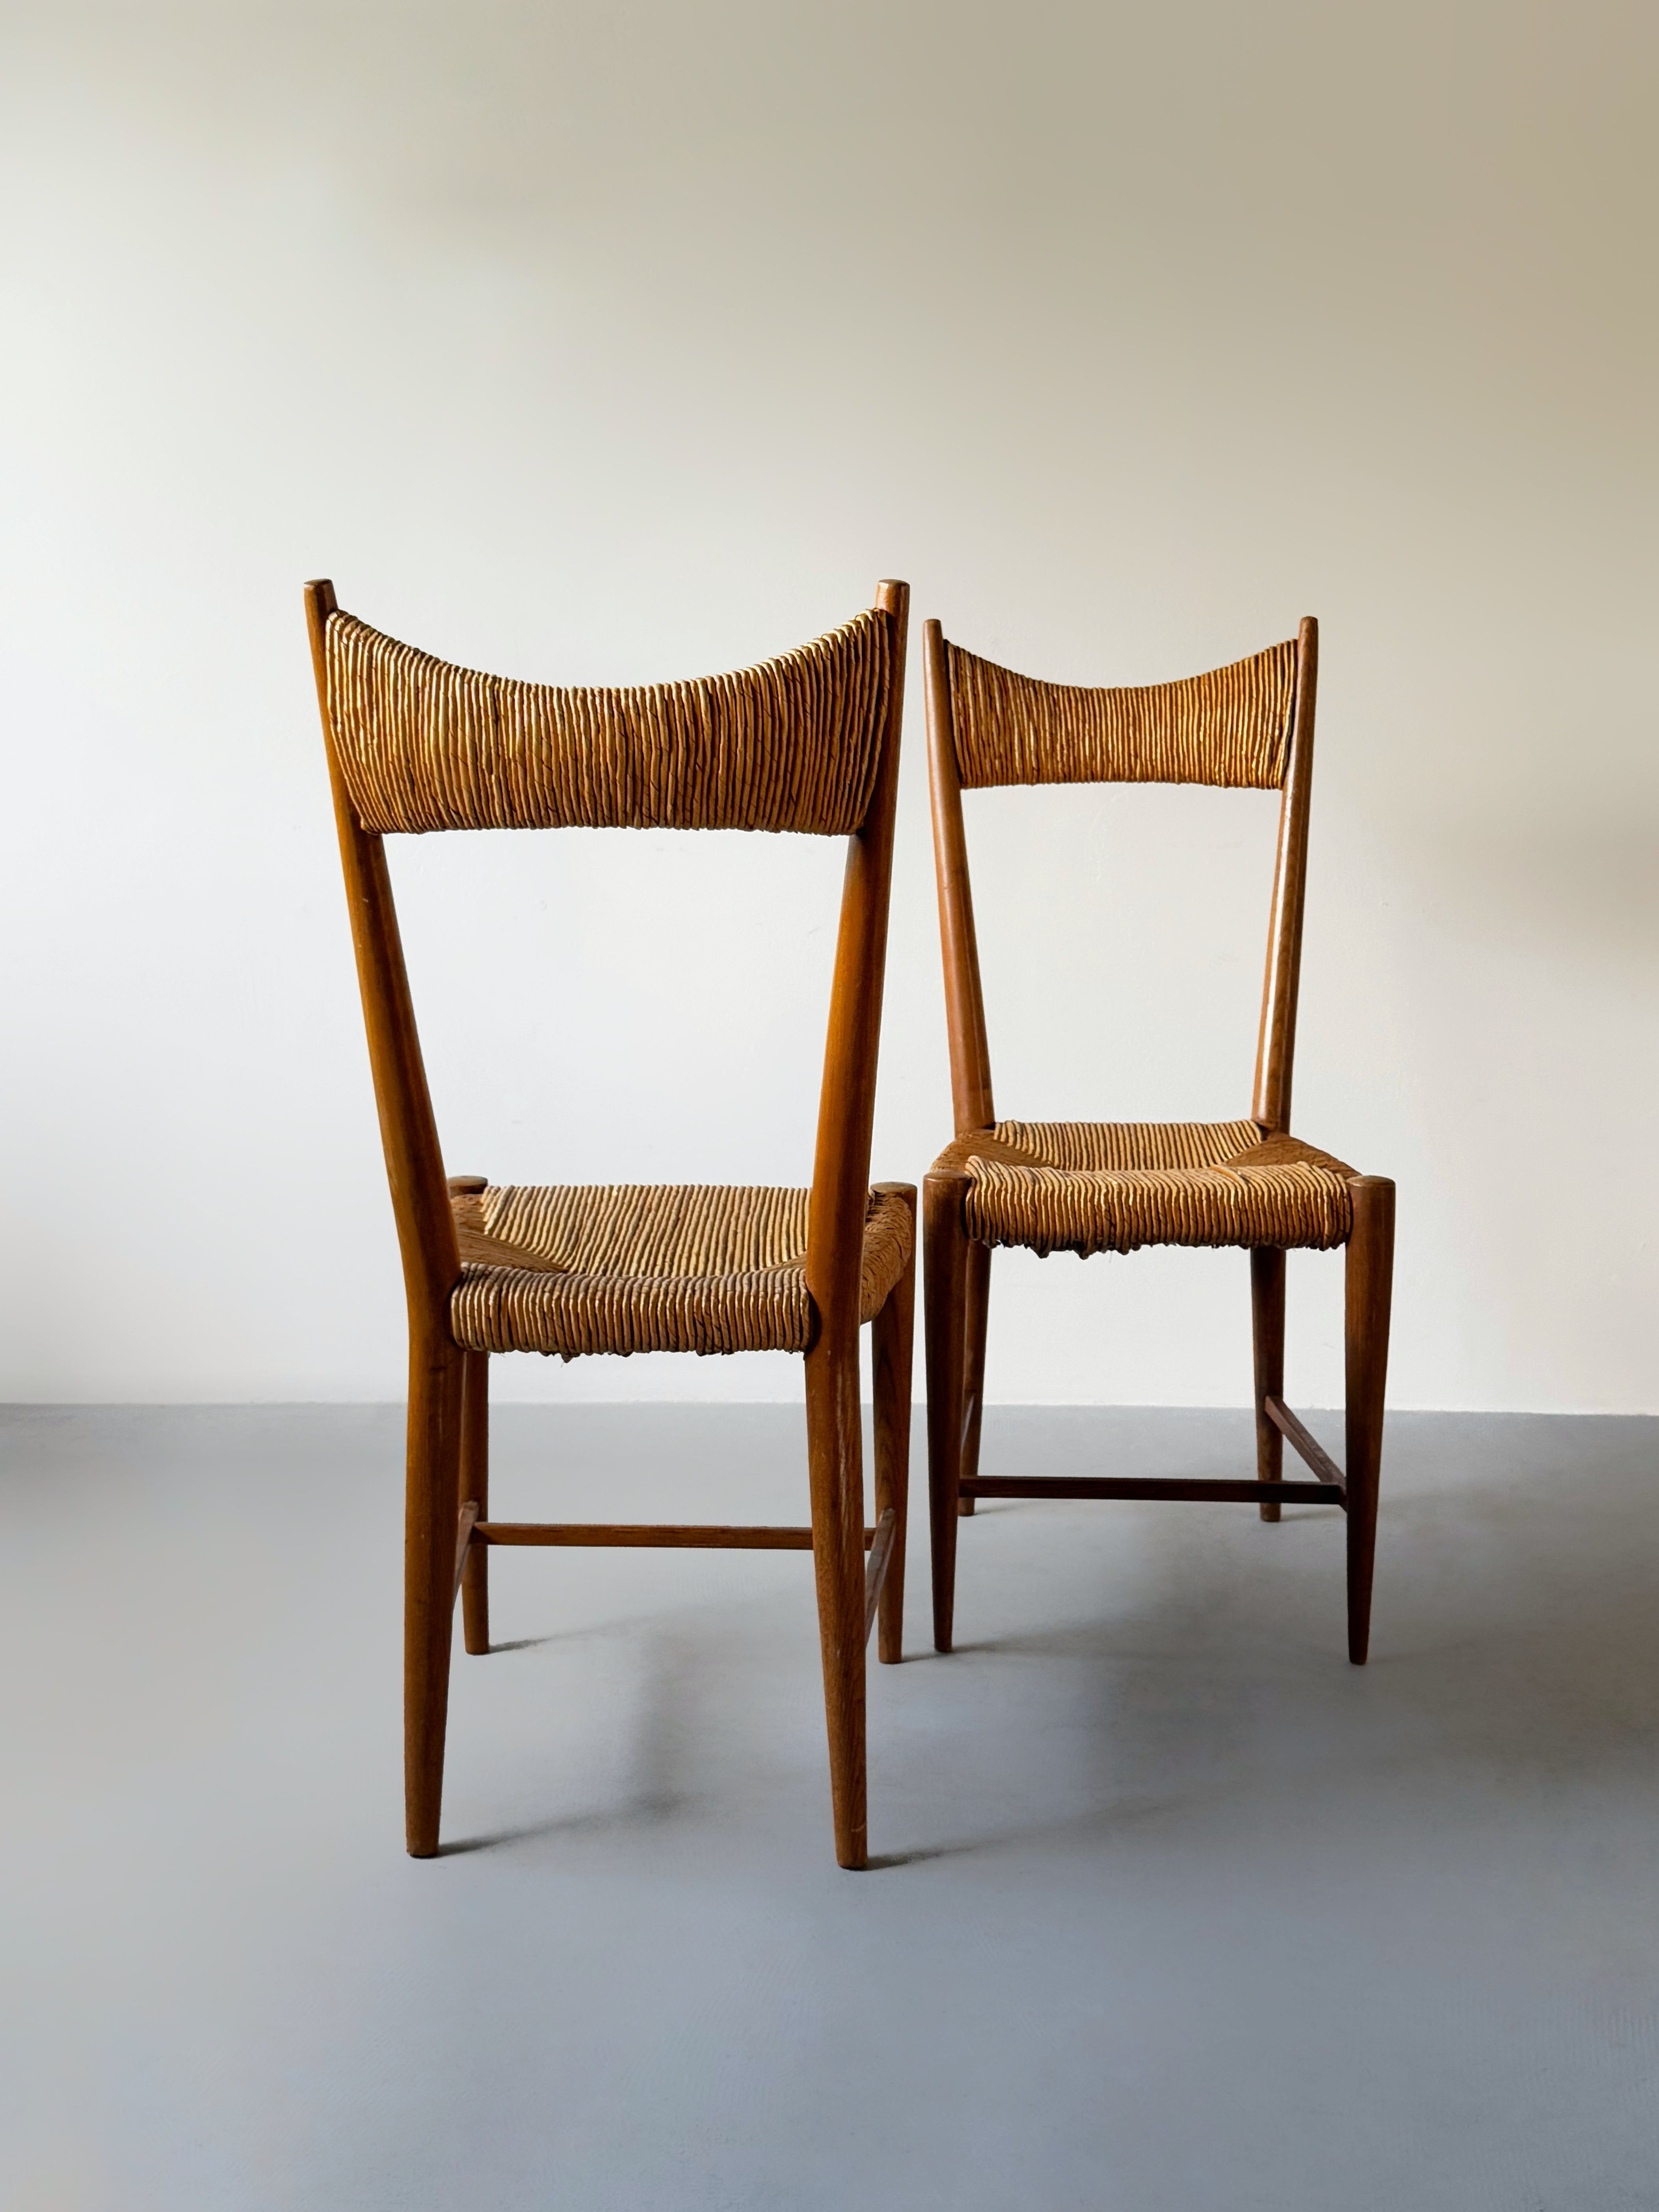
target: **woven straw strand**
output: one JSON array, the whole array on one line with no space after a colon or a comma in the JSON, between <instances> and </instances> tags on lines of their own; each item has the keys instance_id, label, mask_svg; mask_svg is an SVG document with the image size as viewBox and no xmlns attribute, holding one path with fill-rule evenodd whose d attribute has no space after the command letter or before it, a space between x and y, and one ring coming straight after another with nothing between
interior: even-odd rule
<instances>
[{"instance_id":1,"label":"woven straw strand","mask_svg":"<svg viewBox=\"0 0 1659 2212\"><path fill-rule=\"evenodd\" d=\"M1334 1157L1285 1135L1266 1140L1251 1121L1212 1125L1009 1121L957 1138L935 1165L967 1172L963 1226L975 1241L1037 1251L1126 1252L1150 1244L1220 1247L1270 1245L1328 1249L1346 1242L1352 1224L1351 1170Z\"/></svg>"},{"instance_id":2,"label":"woven straw strand","mask_svg":"<svg viewBox=\"0 0 1659 2212\"><path fill-rule=\"evenodd\" d=\"M1237 663L1197 677L1155 686L1115 689L1058 685L1024 677L952 645L947 649L958 769L963 787L1054 782L1142 781L1279 788L1284 782L1295 685L1297 646L1289 641Z\"/></svg>"},{"instance_id":3,"label":"woven straw strand","mask_svg":"<svg viewBox=\"0 0 1659 2212\"><path fill-rule=\"evenodd\" d=\"M1094 1172L1012 1166L999 1160L973 1161L963 1212L968 1235L986 1243L1019 1246L1044 1255L1063 1249L1085 1255L1104 1252L1127 1253L1150 1244L1214 1248L1267 1246L1330 1249L1346 1242L1352 1219L1346 1181L1324 1167L1297 1165L1262 1169L1139 1170Z\"/></svg>"},{"instance_id":4,"label":"woven straw strand","mask_svg":"<svg viewBox=\"0 0 1659 2212\"><path fill-rule=\"evenodd\" d=\"M1194 1170L1215 1167L1260 1144L1261 1132L1251 1121L1224 1124L1127 1124L1073 1122L1034 1123L1012 1121L997 1123L992 1133L1000 1142L1029 1156L1035 1164L1075 1170Z\"/></svg>"},{"instance_id":5,"label":"woven straw strand","mask_svg":"<svg viewBox=\"0 0 1659 2212\"><path fill-rule=\"evenodd\" d=\"M890 682L887 618L872 609L811 645L744 671L693 681L625 689L556 688L494 677L441 662L337 611L328 618L326 659L330 714L343 774L360 823L370 832L569 826L720 828L850 834L864 817L873 787Z\"/></svg>"},{"instance_id":6,"label":"woven straw strand","mask_svg":"<svg viewBox=\"0 0 1659 2212\"><path fill-rule=\"evenodd\" d=\"M803 1189L617 1186L492 1188L455 1202L461 1225L476 1224L497 1249L514 1246L526 1253L526 1266L467 1262L452 1302L452 1323L458 1343L489 1352L534 1351L569 1357L660 1350L716 1354L759 1349L805 1350L811 1338L813 1310L804 1273L809 1194ZM911 1255L909 1209L895 1198L872 1194L866 1228L861 1284L861 1319L873 1319Z\"/></svg>"}]
</instances>

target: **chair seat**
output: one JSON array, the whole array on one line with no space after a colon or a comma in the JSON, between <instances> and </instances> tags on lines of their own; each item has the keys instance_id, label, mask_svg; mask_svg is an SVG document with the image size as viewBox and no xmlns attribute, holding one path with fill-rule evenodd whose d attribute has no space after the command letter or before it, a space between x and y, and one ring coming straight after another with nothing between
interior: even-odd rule
<instances>
[{"instance_id":1,"label":"chair seat","mask_svg":"<svg viewBox=\"0 0 1659 2212\"><path fill-rule=\"evenodd\" d=\"M1049 1252L1127 1253L1143 1246L1334 1248L1346 1243L1352 1224L1349 1182L1356 1172L1332 1157L1286 1135L1264 1140L1253 1121L1218 1124L1004 1123L957 1138L935 1164L936 1170L965 1170L964 1227L975 1242Z\"/></svg>"},{"instance_id":2,"label":"chair seat","mask_svg":"<svg viewBox=\"0 0 1659 2212\"><path fill-rule=\"evenodd\" d=\"M809 1194L806 1189L690 1186L483 1187L452 1195L464 1272L450 1303L455 1341L471 1351L536 1352L564 1357L661 1351L716 1354L763 1349L805 1352L811 1336L814 1307L805 1280ZM860 1320L873 1320L908 1261L914 1237L910 1210L899 1197L871 1192L864 1238Z\"/></svg>"}]
</instances>

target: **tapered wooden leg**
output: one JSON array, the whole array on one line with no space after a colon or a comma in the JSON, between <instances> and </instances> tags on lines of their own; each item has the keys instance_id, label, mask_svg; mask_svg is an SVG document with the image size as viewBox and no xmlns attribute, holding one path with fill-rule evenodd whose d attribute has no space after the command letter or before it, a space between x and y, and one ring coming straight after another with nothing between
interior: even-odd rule
<instances>
[{"instance_id":1,"label":"tapered wooden leg","mask_svg":"<svg viewBox=\"0 0 1659 2212\"><path fill-rule=\"evenodd\" d=\"M1265 1400L1270 1395L1283 1401L1286 1255L1282 1248L1254 1248L1249 1252L1252 1304L1257 1476L1264 1485L1281 1482L1284 1436L1267 1414ZM1261 1504L1260 1513L1262 1522L1279 1522L1281 1507L1276 1499Z\"/></svg>"},{"instance_id":2,"label":"tapered wooden leg","mask_svg":"<svg viewBox=\"0 0 1659 2212\"><path fill-rule=\"evenodd\" d=\"M914 1249L916 1194L913 1186L881 1186L904 1197L913 1219L912 1256L872 1324L873 1413L876 1519L890 1507L894 1514L895 1533L878 1611L878 1652L882 1662L897 1663L902 1655L912 1381L915 1264Z\"/></svg>"},{"instance_id":3,"label":"tapered wooden leg","mask_svg":"<svg viewBox=\"0 0 1659 2212\"><path fill-rule=\"evenodd\" d=\"M1352 1182L1352 1229L1346 1252L1346 1443L1347 1500L1347 1596L1349 1655L1353 1664L1364 1664L1368 1650L1390 1318L1395 1195L1395 1183L1384 1178L1362 1177Z\"/></svg>"},{"instance_id":4,"label":"tapered wooden leg","mask_svg":"<svg viewBox=\"0 0 1659 2212\"><path fill-rule=\"evenodd\" d=\"M971 1477L978 1473L982 1415L992 1247L972 1243L968 1246L964 1299L965 1350L964 1359L965 1427L961 1462L962 1476ZM958 1497L957 1511L961 1517L971 1516L975 1507L973 1498Z\"/></svg>"},{"instance_id":5,"label":"tapered wooden leg","mask_svg":"<svg viewBox=\"0 0 1659 2212\"><path fill-rule=\"evenodd\" d=\"M462 1425L464 1354L451 1343L411 1345L408 1422L405 1540L404 1692L404 1752L407 1849L415 1857L433 1856L438 1849L453 1617Z\"/></svg>"},{"instance_id":6,"label":"tapered wooden leg","mask_svg":"<svg viewBox=\"0 0 1659 2212\"><path fill-rule=\"evenodd\" d=\"M928 1458L934 1642L939 1652L950 1652L952 1642L956 1549L964 1425L965 1301L969 1244L963 1225L963 1206L968 1179L963 1173L929 1174L924 1183L925 1334L928 1400Z\"/></svg>"},{"instance_id":7,"label":"tapered wooden leg","mask_svg":"<svg viewBox=\"0 0 1659 2212\"><path fill-rule=\"evenodd\" d=\"M856 1869L867 1865L865 1678L864 1510L857 1321L849 1334L823 1336L805 1356L805 1387L814 1565L821 1638L836 1858L841 1867Z\"/></svg>"},{"instance_id":8,"label":"tapered wooden leg","mask_svg":"<svg viewBox=\"0 0 1659 2212\"><path fill-rule=\"evenodd\" d=\"M460 1501L476 1500L480 1521L488 1519L489 1457L489 1353L471 1350L464 1355L463 1408L460 1457ZM461 1588L465 1648L469 1655L488 1655L489 1649L488 1577L489 1546L474 1542L467 1551Z\"/></svg>"}]
</instances>

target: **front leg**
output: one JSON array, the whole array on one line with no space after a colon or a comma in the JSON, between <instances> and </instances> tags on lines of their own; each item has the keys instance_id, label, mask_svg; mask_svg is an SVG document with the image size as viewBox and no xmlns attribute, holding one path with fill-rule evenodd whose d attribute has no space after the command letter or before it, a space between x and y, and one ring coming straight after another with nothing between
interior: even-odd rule
<instances>
[{"instance_id":1,"label":"front leg","mask_svg":"<svg viewBox=\"0 0 1659 2212\"><path fill-rule=\"evenodd\" d=\"M1349 1656L1353 1664L1364 1664L1368 1651L1390 1320L1395 1190L1391 1180L1361 1176L1352 1182L1352 1227L1346 1254L1346 1446L1347 1501L1347 1593Z\"/></svg>"}]
</instances>

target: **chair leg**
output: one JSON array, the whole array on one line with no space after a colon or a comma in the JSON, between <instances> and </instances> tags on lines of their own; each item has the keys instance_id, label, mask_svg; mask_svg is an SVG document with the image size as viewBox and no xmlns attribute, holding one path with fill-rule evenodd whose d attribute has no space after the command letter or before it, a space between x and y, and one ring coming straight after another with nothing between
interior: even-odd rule
<instances>
[{"instance_id":1,"label":"chair leg","mask_svg":"<svg viewBox=\"0 0 1659 2212\"><path fill-rule=\"evenodd\" d=\"M914 1222L916 1194L912 1188L905 1194L913 1220L913 1255L872 1326L876 1518L890 1508L894 1515L894 1535L878 1611L878 1652L880 1662L897 1664L902 1656L913 1362L915 1285Z\"/></svg>"},{"instance_id":2,"label":"chair leg","mask_svg":"<svg viewBox=\"0 0 1659 2212\"><path fill-rule=\"evenodd\" d=\"M1270 1395L1283 1399L1286 1255L1283 1248L1253 1248L1249 1253L1252 1304L1257 1477L1265 1485L1282 1481L1284 1437L1265 1411L1265 1398ZM1279 1522L1281 1508L1277 1499L1260 1504L1260 1517L1265 1522Z\"/></svg>"},{"instance_id":3,"label":"chair leg","mask_svg":"<svg viewBox=\"0 0 1659 2212\"><path fill-rule=\"evenodd\" d=\"M476 1499L480 1520L489 1517L489 1352L469 1351L464 1356L459 1497L462 1504ZM488 1582L489 1546L481 1542L471 1545L466 1555L461 1589L465 1649L469 1655L485 1656L490 1651Z\"/></svg>"},{"instance_id":4,"label":"chair leg","mask_svg":"<svg viewBox=\"0 0 1659 2212\"><path fill-rule=\"evenodd\" d=\"M450 1343L411 1346L408 1423L405 1541L404 1688L404 1753L407 1850L416 1857L434 1856L438 1848L453 1605L455 1552L459 1498L464 1354Z\"/></svg>"},{"instance_id":5,"label":"chair leg","mask_svg":"<svg viewBox=\"0 0 1659 2212\"><path fill-rule=\"evenodd\" d=\"M1395 1194L1395 1184L1385 1178L1362 1177L1352 1183L1352 1227L1346 1253L1346 1445L1347 1499L1347 1596L1349 1657L1353 1664L1364 1664L1368 1650L1390 1317Z\"/></svg>"},{"instance_id":6,"label":"chair leg","mask_svg":"<svg viewBox=\"0 0 1659 2212\"><path fill-rule=\"evenodd\" d=\"M836 1858L842 1867L856 1870L867 1865L865 1679L864 1516L857 1316L852 1334L841 1340L827 1333L805 1357L805 1389L814 1565L821 1638Z\"/></svg>"},{"instance_id":7,"label":"chair leg","mask_svg":"<svg viewBox=\"0 0 1659 2212\"><path fill-rule=\"evenodd\" d=\"M928 1175L924 1186L925 1334L928 1398L928 1454L934 1642L937 1650L948 1654L952 1645L956 1549L964 1428L965 1301L969 1244L963 1224L963 1202L967 1178L959 1173Z\"/></svg>"},{"instance_id":8,"label":"chair leg","mask_svg":"<svg viewBox=\"0 0 1659 2212\"><path fill-rule=\"evenodd\" d=\"M966 1266L964 1376L965 1425L960 1473L967 1478L978 1473L982 1415L992 1247L975 1243L969 1244ZM975 1500L958 1497L958 1516L969 1518L975 1511Z\"/></svg>"}]
</instances>

